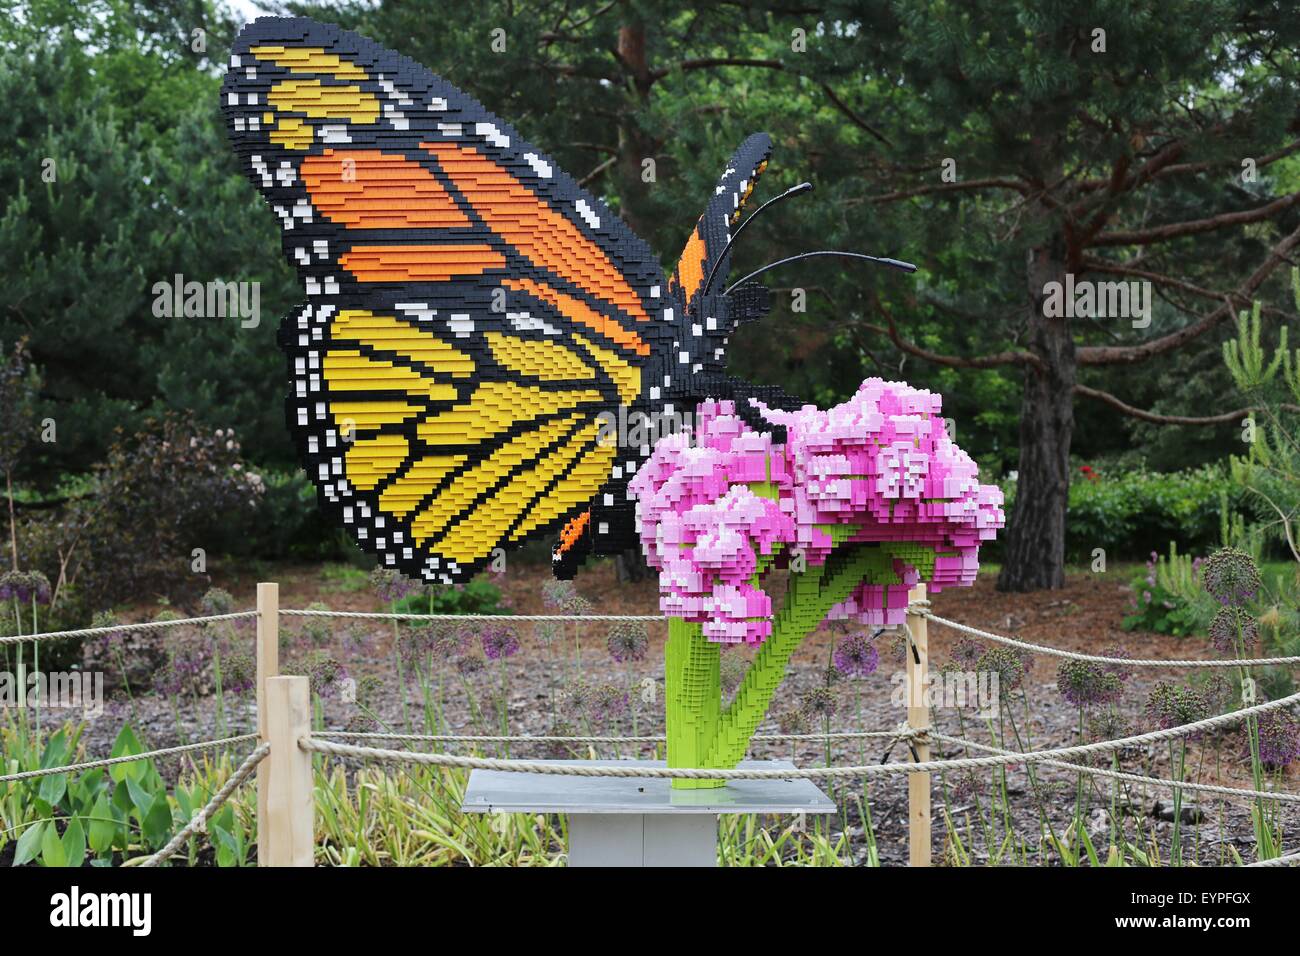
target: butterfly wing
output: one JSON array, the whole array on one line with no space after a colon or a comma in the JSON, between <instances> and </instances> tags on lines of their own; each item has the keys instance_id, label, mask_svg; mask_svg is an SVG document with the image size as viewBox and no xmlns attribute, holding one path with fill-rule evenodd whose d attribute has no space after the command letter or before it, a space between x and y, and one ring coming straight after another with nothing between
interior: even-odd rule
<instances>
[{"instance_id":1,"label":"butterfly wing","mask_svg":"<svg viewBox=\"0 0 1300 956\"><path fill-rule=\"evenodd\" d=\"M247 175L280 218L284 252L305 286L307 301L282 320L280 342L289 359L288 423L320 500L382 564L433 582L466 580L499 552L564 526L584 525L591 501L625 500L625 482L643 449L622 449L607 427L619 408L640 403L674 332L666 280L651 251L602 203L479 103L419 65L356 34L303 18L262 18L245 27L235 44L222 92L232 142Z\"/></svg>"},{"instance_id":2,"label":"butterfly wing","mask_svg":"<svg viewBox=\"0 0 1300 956\"><path fill-rule=\"evenodd\" d=\"M746 138L728 162L705 209L684 248L670 281L670 290L685 306L688 313L699 313L701 296L725 284L730 257L729 253L719 262L758 179L766 168L772 147L770 137L764 133L755 133ZM715 267L718 273L711 290L703 288Z\"/></svg>"},{"instance_id":3,"label":"butterfly wing","mask_svg":"<svg viewBox=\"0 0 1300 956\"><path fill-rule=\"evenodd\" d=\"M681 376L671 395L680 404L691 407L704 398L724 398L736 401L738 413L754 428L783 436L784 432L763 420L747 401L753 397L774 408L797 408L802 403L778 387L752 385L727 374L725 355L729 337L739 323L763 317L771 307L769 291L755 283L748 283L727 297L722 294L728 279L731 255L726 249L758 179L766 169L773 144L767 134L757 133L747 137L728 162L703 213L684 248L668 286L680 315L681 361L689 356L691 375Z\"/></svg>"}]
</instances>

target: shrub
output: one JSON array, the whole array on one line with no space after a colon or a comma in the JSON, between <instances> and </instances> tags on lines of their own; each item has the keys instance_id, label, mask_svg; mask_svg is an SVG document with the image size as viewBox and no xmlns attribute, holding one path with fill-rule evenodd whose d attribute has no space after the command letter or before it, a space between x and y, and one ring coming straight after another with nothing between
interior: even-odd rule
<instances>
[{"instance_id":1,"label":"shrub","mask_svg":"<svg viewBox=\"0 0 1300 956\"><path fill-rule=\"evenodd\" d=\"M1220 543L1221 500L1226 493L1230 506L1238 505L1241 494L1220 465L1210 465L1170 474L1136 470L1122 472L1091 468L1079 472L1070 485L1066 526L1066 559L1077 564L1090 562L1094 548L1104 548L1109 559L1137 559L1172 540L1191 551L1206 551ZM1009 514L1016 490L1016 482L1003 483Z\"/></svg>"},{"instance_id":2,"label":"shrub","mask_svg":"<svg viewBox=\"0 0 1300 956\"><path fill-rule=\"evenodd\" d=\"M395 607L397 613L420 614L509 614L511 609L502 603L502 592L498 587L479 576L464 585L450 586L433 586L409 595L397 601Z\"/></svg>"},{"instance_id":3,"label":"shrub","mask_svg":"<svg viewBox=\"0 0 1300 956\"><path fill-rule=\"evenodd\" d=\"M1201 560L1179 554L1176 545L1171 541L1168 556L1159 556L1153 551L1144 571L1133 579L1132 585L1135 593L1133 610L1122 622L1126 630L1140 629L1180 636L1205 633L1218 605L1202 588L1200 580Z\"/></svg>"},{"instance_id":4,"label":"shrub","mask_svg":"<svg viewBox=\"0 0 1300 956\"><path fill-rule=\"evenodd\" d=\"M315 487L301 469L290 471L268 471L261 473L265 490L253 508L239 513L225 528L216 545L222 553L266 560L345 561L354 557L368 565L374 561L358 549L347 534L319 507Z\"/></svg>"},{"instance_id":5,"label":"shrub","mask_svg":"<svg viewBox=\"0 0 1300 956\"><path fill-rule=\"evenodd\" d=\"M222 526L253 510L264 490L261 477L243 468L238 443L230 431L200 429L187 417L170 415L150 422L130 440L119 437L82 492L72 496L61 509L27 521L18 536L26 565L42 569L55 583L55 604L71 599L70 588L86 613L138 597L201 587L204 582L191 565L194 547L212 551Z\"/></svg>"}]
</instances>

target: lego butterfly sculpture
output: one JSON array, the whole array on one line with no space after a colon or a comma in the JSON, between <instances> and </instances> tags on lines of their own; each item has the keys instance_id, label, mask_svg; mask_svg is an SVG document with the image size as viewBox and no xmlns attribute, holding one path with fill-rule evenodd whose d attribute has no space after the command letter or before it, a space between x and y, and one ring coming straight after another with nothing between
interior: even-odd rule
<instances>
[{"instance_id":1,"label":"lego butterfly sculpture","mask_svg":"<svg viewBox=\"0 0 1300 956\"><path fill-rule=\"evenodd\" d=\"M237 37L221 94L234 150L281 223L284 252L305 285L307 301L282 320L280 342L289 359L288 423L321 502L382 565L434 584L461 583L483 568L499 550L556 535L555 574L570 578L587 554L615 554L639 542L660 573L664 610L673 618L668 649L669 760L674 766L733 766L760 721L795 643L831 613L892 622L907 586L922 573L936 583L971 583L977 546L1001 524L996 491L974 482L974 466L946 437L935 396L876 380L843 409L821 414L773 388L750 385L725 374L725 347L736 325L766 314L770 296L748 276L724 291L740 216L771 151L767 135L751 135L731 157L669 279L647 246L604 204L479 103L419 65L356 34L303 18L259 18ZM651 444L611 440L608 422L629 412L648 420L698 411L695 448L685 433ZM723 714L716 692L718 643L742 640L765 645L731 708ZM790 576L808 595L786 603L775 624L759 577L794 558L815 570ZM911 270L898 261L836 252Z\"/></svg>"}]
</instances>

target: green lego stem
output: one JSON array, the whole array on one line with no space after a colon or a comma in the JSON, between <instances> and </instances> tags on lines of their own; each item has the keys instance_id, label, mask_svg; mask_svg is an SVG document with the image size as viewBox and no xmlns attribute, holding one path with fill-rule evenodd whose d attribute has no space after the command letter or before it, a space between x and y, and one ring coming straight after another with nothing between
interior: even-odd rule
<instances>
[{"instance_id":1,"label":"green lego stem","mask_svg":"<svg viewBox=\"0 0 1300 956\"><path fill-rule=\"evenodd\" d=\"M721 711L720 646L703 638L700 625L670 618L665 658L668 767L733 769L743 757L782 680L793 651L819 626L832 606L845 600L858 584L868 579L876 583L897 583L892 567L893 555L885 548L862 546L831 557L826 564L791 576L786 601L773 622L773 629L745 675L729 708ZM672 780L674 789L698 789L725 786L725 780Z\"/></svg>"},{"instance_id":2,"label":"green lego stem","mask_svg":"<svg viewBox=\"0 0 1300 956\"><path fill-rule=\"evenodd\" d=\"M716 731L721 709L720 645L703 638L700 623L690 623L678 618L670 618L668 640L665 650L667 766L692 769L707 766L704 762L710 743ZM724 785L726 781L673 779L672 786L678 789L708 788Z\"/></svg>"},{"instance_id":3,"label":"green lego stem","mask_svg":"<svg viewBox=\"0 0 1300 956\"><path fill-rule=\"evenodd\" d=\"M752 737L766 714L774 693L784 678L789 660L797 648L824 620L831 607L845 600L865 578L892 575L892 557L874 548L855 548L840 561L834 556L822 567L791 575L786 600L774 620L772 633L763 644L739 686L731 704L723 714L705 759L705 766L732 768L744 757Z\"/></svg>"}]
</instances>

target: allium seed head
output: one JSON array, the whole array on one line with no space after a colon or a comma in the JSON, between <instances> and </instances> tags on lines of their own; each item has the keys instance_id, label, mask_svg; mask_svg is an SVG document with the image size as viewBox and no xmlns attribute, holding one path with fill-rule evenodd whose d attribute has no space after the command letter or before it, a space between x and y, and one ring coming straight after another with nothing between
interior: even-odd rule
<instances>
[{"instance_id":1,"label":"allium seed head","mask_svg":"<svg viewBox=\"0 0 1300 956\"><path fill-rule=\"evenodd\" d=\"M865 633L860 632L851 635L842 640L836 648L833 655L834 666L845 677L865 677L875 672L879 663L879 653L872 638L868 637Z\"/></svg>"},{"instance_id":2,"label":"allium seed head","mask_svg":"<svg viewBox=\"0 0 1300 956\"><path fill-rule=\"evenodd\" d=\"M1224 548L1216 552L1206 560L1201 569L1201 581L1205 590L1225 605L1242 605L1256 594L1261 584L1259 571L1254 559L1248 554L1236 548Z\"/></svg>"},{"instance_id":3,"label":"allium seed head","mask_svg":"<svg viewBox=\"0 0 1300 956\"><path fill-rule=\"evenodd\" d=\"M1209 633L1213 646L1221 653L1227 655L1236 655L1239 647L1244 650L1254 647L1258 640L1258 625L1256 619L1242 607L1231 605L1224 605L1215 615L1209 627Z\"/></svg>"},{"instance_id":4,"label":"allium seed head","mask_svg":"<svg viewBox=\"0 0 1300 956\"><path fill-rule=\"evenodd\" d=\"M612 658L619 663L642 661L646 655L648 647L648 637L645 626L638 621L615 622L609 633L607 640L607 648Z\"/></svg>"}]
</instances>

